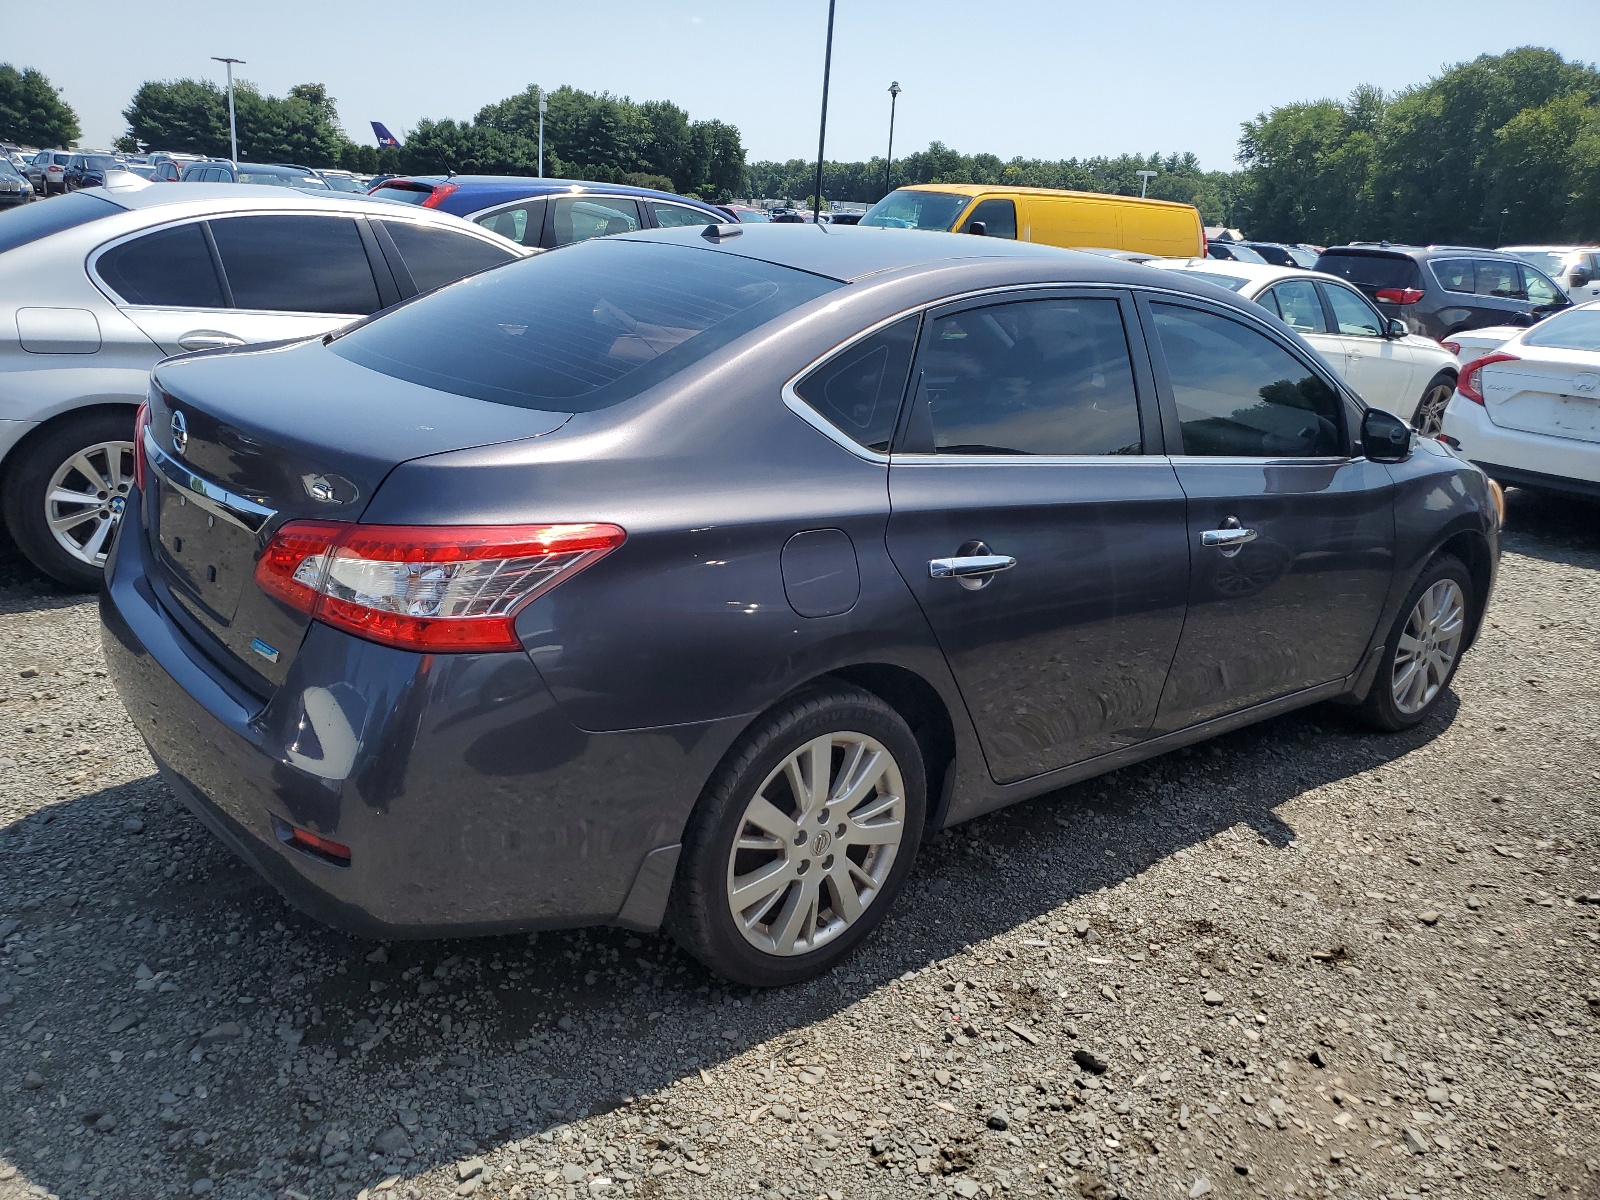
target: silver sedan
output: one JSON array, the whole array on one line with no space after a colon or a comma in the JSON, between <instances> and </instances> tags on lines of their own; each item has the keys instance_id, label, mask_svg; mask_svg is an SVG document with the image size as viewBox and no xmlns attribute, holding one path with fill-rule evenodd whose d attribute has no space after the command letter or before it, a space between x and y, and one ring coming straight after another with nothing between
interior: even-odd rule
<instances>
[{"instance_id":1,"label":"silver sedan","mask_svg":"<svg viewBox=\"0 0 1600 1200\"><path fill-rule=\"evenodd\" d=\"M211 184L169 186L130 181L123 187L85 189L55 200L0 212L0 510L18 547L43 571L71 587L94 588L133 476L133 415L146 394L151 366L171 354L318 335L470 273L529 254L516 244L453 216L354 196L312 196L287 189Z\"/></svg>"}]
</instances>

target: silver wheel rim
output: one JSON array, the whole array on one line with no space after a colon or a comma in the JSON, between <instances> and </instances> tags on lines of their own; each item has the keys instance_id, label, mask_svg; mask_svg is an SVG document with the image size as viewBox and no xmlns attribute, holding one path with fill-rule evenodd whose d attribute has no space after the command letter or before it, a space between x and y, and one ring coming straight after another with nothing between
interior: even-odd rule
<instances>
[{"instance_id":1,"label":"silver wheel rim","mask_svg":"<svg viewBox=\"0 0 1600 1200\"><path fill-rule=\"evenodd\" d=\"M726 892L730 912L744 939L763 953L787 957L809 953L831 942L855 924L881 894L904 838L905 796L901 771L891 752L875 739L859 732L841 731L818 736L794 751L757 788L742 814L728 862Z\"/></svg>"},{"instance_id":2,"label":"silver wheel rim","mask_svg":"<svg viewBox=\"0 0 1600 1200\"><path fill-rule=\"evenodd\" d=\"M1414 715L1432 702L1444 685L1456 660L1464 625L1464 597L1461 587L1453 579L1442 579L1430 586L1417 601L1408 618L1397 647L1392 675L1392 697L1398 710L1407 715Z\"/></svg>"},{"instance_id":3,"label":"silver wheel rim","mask_svg":"<svg viewBox=\"0 0 1600 1200\"><path fill-rule=\"evenodd\" d=\"M1419 404L1415 416L1414 426L1418 432L1426 436L1436 435L1441 429L1444 412L1454 391L1453 386L1441 384L1426 393Z\"/></svg>"},{"instance_id":4,"label":"silver wheel rim","mask_svg":"<svg viewBox=\"0 0 1600 1200\"><path fill-rule=\"evenodd\" d=\"M111 536L120 520L132 482L134 445L131 441L111 440L84 447L59 466L51 477L45 495L45 520L57 544L77 562L97 567L103 567Z\"/></svg>"}]
</instances>

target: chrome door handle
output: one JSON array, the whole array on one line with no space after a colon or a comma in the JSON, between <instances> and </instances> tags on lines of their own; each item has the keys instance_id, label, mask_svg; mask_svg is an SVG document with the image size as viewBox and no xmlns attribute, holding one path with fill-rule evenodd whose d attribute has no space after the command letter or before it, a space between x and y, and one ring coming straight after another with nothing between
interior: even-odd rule
<instances>
[{"instance_id":1,"label":"chrome door handle","mask_svg":"<svg viewBox=\"0 0 1600 1200\"><path fill-rule=\"evenodd\" d=\"M1229 518L1223 528L1203 531L1201 536L1202 546L1212 548L1218 548L1223 556L1230 557L1237 555L1245 544L1256 540L1258 534L1256 530L1241 527L1235 518Z\"/></svg>"},{"instance_id":2,"label":"chrome door handle","mask_svg":"<svg viewBox=\"0 0 1600 1200\"><path fill-rule=\"evenodd\" d=\"M1016 566L1017 561L1013 556L993 554L986 544L980 541L965 542L959 549L956 556L930 560L928 565L930 578L941 579L954 578L965 590L978 590L988 585L993 576Z\"/></svg>"},{"instance_id":3,"label":"chrome door handle","mask_svg":"<svg viewBox=\"0 0 1600 1200\"><path fill-rule=\"evenodd\" d=\"M214 348L240 346L245 344L243 339L233 335L217 331L199 330L184 334L178 340L178 345L185 351L196 351Z\"/></svg>"}]
</instances>

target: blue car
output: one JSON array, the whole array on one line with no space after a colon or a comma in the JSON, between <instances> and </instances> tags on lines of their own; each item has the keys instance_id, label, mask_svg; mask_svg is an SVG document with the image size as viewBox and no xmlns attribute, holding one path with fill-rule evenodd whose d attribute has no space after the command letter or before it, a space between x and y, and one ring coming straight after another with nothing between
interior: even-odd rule
<instances>
[{"instance_id":1,"label":"blue car","mask_svg":"<svg viewBox=\"0 0 1600 1200\"><path fill-rule=\"evenodd\" d=\"M419 205L464 217L524 246L554 248L600 236L654 228L716 225L731 220L726 212L700 200L636 186L556 179L507 176L395 176L368 192L374 197Z\"/></svg>"}]
</instances>

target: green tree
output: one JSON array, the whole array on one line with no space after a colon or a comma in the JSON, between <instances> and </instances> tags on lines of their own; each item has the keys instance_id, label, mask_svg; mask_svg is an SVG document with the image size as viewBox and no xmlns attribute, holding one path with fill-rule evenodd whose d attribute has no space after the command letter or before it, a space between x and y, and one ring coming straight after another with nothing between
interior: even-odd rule
<instances>
[{"instance_id":1,"label":"green tree","mask_svg":"<svg viewBox=\"0 0 1600 1200\"><path fill-rule=\"evenodd\" d=\"M7 63L0 63L0 138L22 144L44 148L68 148L81 134L75 111L60 98L59 92L42 73L33 68L18 69Z\"/></svg>"},{"instance_id":2,"label":"green tree","mask_svg":"<svg viewBox=\"0 0 1600 1200\"><path fill-rule=\"evenodd\" d=\"M244 161L291 161L314 167L332 166L344 160L355 147L339 125L336 102L321 83L296 84L284 98L264 94L248 81L235 81L235 104L240 158ZM143 83L124 113L131 137L150 148L226 157L231 152L226 91L210 81L183 80Z\"/></svg>"}]
</instances>

